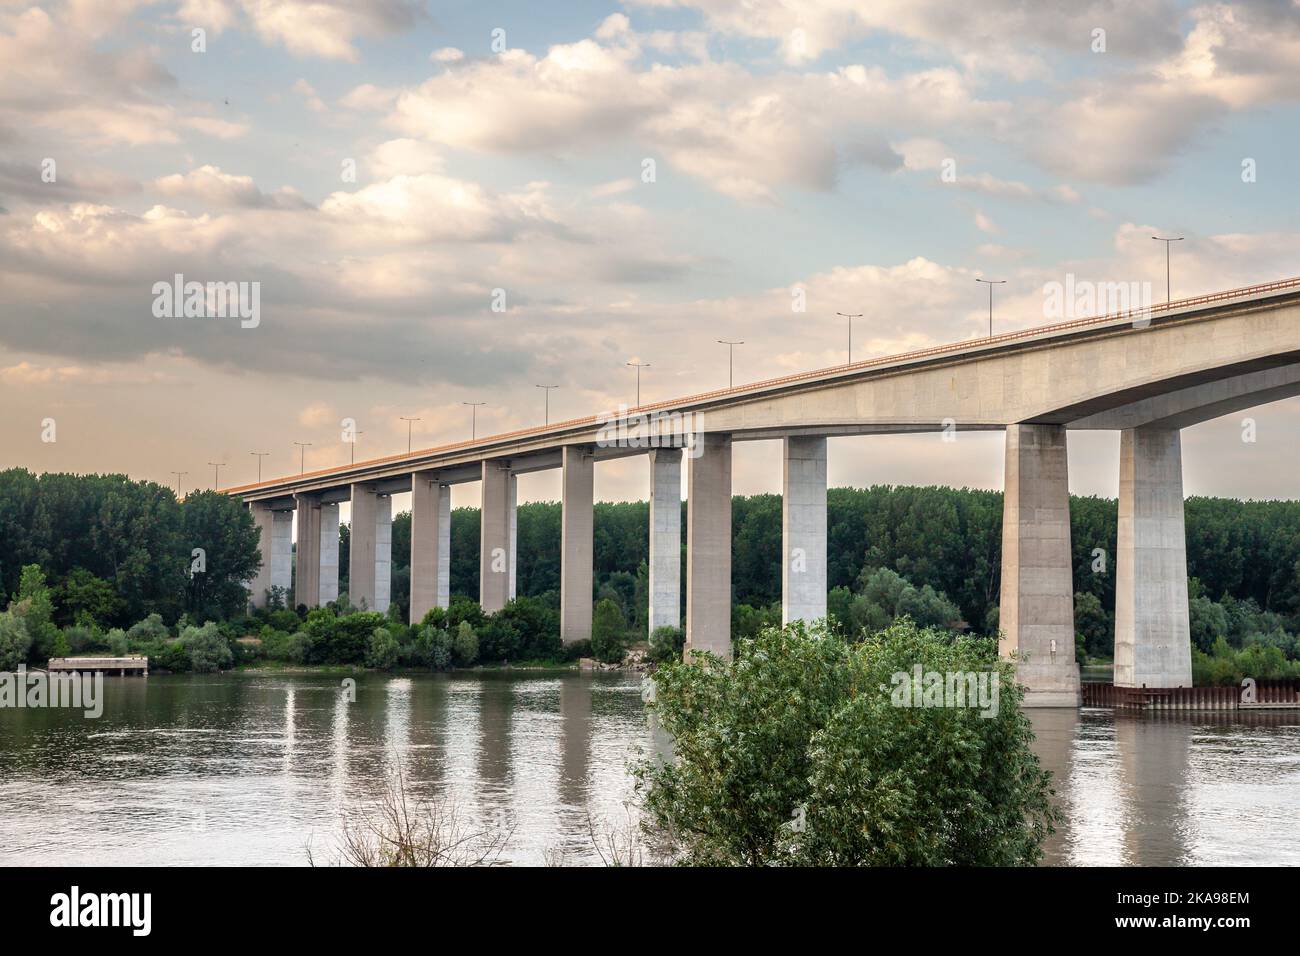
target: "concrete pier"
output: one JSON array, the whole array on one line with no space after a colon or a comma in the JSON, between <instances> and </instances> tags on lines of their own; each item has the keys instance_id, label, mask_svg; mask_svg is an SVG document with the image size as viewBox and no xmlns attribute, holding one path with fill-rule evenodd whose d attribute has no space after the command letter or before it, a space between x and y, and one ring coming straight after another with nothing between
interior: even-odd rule
<instances>
[{"instance_id":1,"label":"concrete pier","mask_svg":"<svg viewBox=\"0 0 1300 956\"><path fill-rule=\"evenodd\" d=\"M1015 424L1007 427L1004 490L1003 556L999 651L1003 657L1017 654L1017 680L1028 687L1025 706L1079 706L1079 673L1074 653L1073 588L1071 557L1067 451L1065 428L1055 425Z\"/></svg>"},{"instance_id":2,"label":"concrete pier","mask_svg":"<svg viewBox=\"0 0 1300 956\"><path fill-rule=\"evenodd\" d=\"M787 437L784 441L783 470L783 524L782 619L785 624L798 620L808 623L827 617L827 441L825 437Z\"/></svg>"},{"instance_id":3,"label":"concrete pier","mask_svg":"<svg viewBox=\"0 0 1300 956\"><path fill-rule=\"evenodd\" d=\"M568 644L590 639L592 631L593 605L594 460L589 449L578 446L565 446L562 451L562 477L561 481L562 519L560 630L562 642Z\"/></svg>"},{"instance_id":4,"label":"concrete pier","mask_svg":"<svg viewBox=\"0 0 1300 956\"><path fill-rule=\"evenodd\" d=\"M1121 431L1116 586L1114 684L1119 687L1192 687L1180 430L1141 426Z\"/></svg>"},{"instance_id":5,"label":"concrete pier","mask_svg":"<svg viewBox=\"0 0 1300 956\"><path fill-rule=\"evenodd\" d=\"M351 513L349 541L349 600L352 605L370 610L376 609L376 529L378 496L373 489L365 485L353 484L351 488Z\"/></svg>"},{"instance_id":6,"label":"concrete pier","mask_svg":"<svg viewBox=\"0 0 1300 956\"><path fill-rule=\"evenodd\" d=\"M410 624L416 624L434 607L447 607L449 603L450 513L450 486L441 483L432 474L416 474L412 481L410 592Z\"/></svg>"},{"instance_id":7,"label":"concrete pier","mask_svg":"<svg viewBox=\"0 0 1300 956\"><path fill-rule=\"evenodd\" d=\"M283 598L287 605L292 598L293 572L293 526L294 514L293 510L278 510L273 512L271 548L271 572L270 587L281 590Z\"/></svg>"},{"instance_id":8,"label":"concrete pier","mask_svg":"<svg viewBox=\"0 0 1300 956\"><path fill-rule=\"evenodd\" d=\"M304 605L309 608L317 607L320 602L320 590L321 504L318 496L298 493L295 497L297 519L296 566L292 606Z\"/></svg>"},{"instance_id":9,"label":"concrete pier","mask_svg":"<svg viewBox=\"0 0 1300 956\"><path fill-rule=\"evenodd\" d=\"M666 448L651 450L648 455L651 474L649 504L649 614L649 632L664 625L678 629L681 625L681 471L682 453L680 449Z\"/></svg>"},{"instance_id":10,"label":"concrete pier","mask_svg":"<svg viewBox=\"0 0 1300 956\"><path fill-rule=\"evenodd\" d=\"M375 590L373 610L386 613L391 601L392 510L392 498L387 495L380 495L376 497L375 558L374 586Z\"/></svg>"},{"instance_id":11,"label":"concrete pier","mask_svg":"<svg viewBox=\"0 0 1300 956\"><path fill-rule=\"evenodd\" d=\"M319 580L318 603L325 604L335 601L339 595L340 538L339 531L339 505L335 503L321 505L320 511Z\"/></svg>"},{"instance_id":12,"label":"concrete pier","mask_svg":"<svg viewBox=\"0 0 1300 956\"><path fill-rule=\"evenodd\" d=\"M687 458L687 535L686 658L695 650L710 651L729 660L731 654L731 515L732 453L730 436L709 433L697 436L699 456Z\"/></svg>"},{"instance_id":13,"label":"concrete pier","mask_svg":"<svg viewBox=\"0 0 1300 956\"><path fill-rule=\"evenodd\" d=\"M515 480L508 466L494 461L483 461L481 473L480 547L480 605L485 612L493 613L501 609L511 598L514 580L513 572L515 535Z\"/></svg>"},{"instance_id":14,"label":"concrete pier","mask_svg":"<svg viewBox=\"0 0 1300 956\"><path fill-rule=\"evenodd\" d=\"M271 586L271 543L273 535L273 513L268 504L261 502L253 502L250 506L250 511L259 534L259 541L258 545L261 559L261 564L257 573L248 584L250 604L254 607L265 607L268 590Z\"/></svg>"}]
</instances>

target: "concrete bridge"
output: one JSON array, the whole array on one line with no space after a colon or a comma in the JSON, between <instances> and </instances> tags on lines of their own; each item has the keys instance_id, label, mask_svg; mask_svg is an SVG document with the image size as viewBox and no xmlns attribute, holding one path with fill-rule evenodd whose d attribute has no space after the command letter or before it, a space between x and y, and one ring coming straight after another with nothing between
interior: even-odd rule
<instances>
[{"instance_id":1,"label":"concrete bridge","mask_svg":"<svg viewBox=\"0 0 1300 956\"><path fill-rule=\"evenodd\" d=\"M680 478L687 472L686 648L729 653L731 606L731 448L738 441L783 438L783 618L811 620L826 616L826 469L828 436L1003 429L1006 449L1000 648L1012 656L1033 706L1076 706L1080 682L1075 664L1066 429L1113 429L1121 432L1114 683L1123 687L1191 686L1180 430L1188 425L1300 394L1300 279L1292 279L1135 310L921 350L345 466L224 490L249 502L262 533L264 564L251 589L257 602L271 586L290 587L292 512L298 512L297 603L313 606L338 597L338 503L351 501L350 597L376 610L388 608L392 493L412 493L411 621L448 602L451 484L481 482L480 601L486 612L500 609L515 593L515 476L548 468L562 470L562 639L569 643L591 636L593 582L593 470L600 460L645 454L650 470L650 627L680 624Z\"/></svg>"}]
</instances>

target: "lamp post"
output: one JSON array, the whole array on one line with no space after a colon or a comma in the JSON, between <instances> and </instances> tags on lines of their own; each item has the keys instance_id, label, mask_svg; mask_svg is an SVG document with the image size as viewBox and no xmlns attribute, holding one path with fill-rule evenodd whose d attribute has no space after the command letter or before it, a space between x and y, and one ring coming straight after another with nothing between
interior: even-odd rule
<instances>
[{"instance_id":1,"label":"lamp post","mask_svg":"<svg viewBox=\"0 0 1300 956\"><path fill-rule=\"evenodd\" d=\"M1166 283L1167 287L1166 296L1166 305L1171 301L1170 254L1170 247L1172 242L1177 241L1183 241L1184 237L1174 237L1168 238L1153 235L1152 240L1161 241L1166 244Z\"/></svg>"},{"instance_id":2,"label":"lamp post","mask_svg":"<svg viewBox=\"0 0 1300 956\"><path fill-rule=\"evenodd\" d=\"M178 500L180 497L180 478L189 473L186 471L172 471L171 473L176 476L176 493Z\"/></svg>"},{"instance_id":3,"label":"lamp post","mask_svg":"<svg viewBox=\"0 0 1300 956\"><path fill-rule=\"evenodd\" d=\"M305 473L305 448L310 446L314 443L308 442L293 441L294 444L300 446L300 475Z\"/></svg>"},{"instance_id":4,"label":"lamp post","mask_svg":"<svg viewBox=\"0 0 1300 956\"><path fill-rule=\"evenodd\" d=\"M837 315L848 319L848 364L852 365L852 333L853 319L863 317L863 314L851 314L836 312Z\"/></svg>"},{"instance_id":5,"label":"lamp post","mask_svg":"<svg viewBox=\"0 0 1300 956\"><path fill-rule=\"evenodd\" d=\"M208 462L208 464L214 467L214 477L213 490L215 491L219 483L219 468L226 464L225 462Z\"/></svg>"},{"instance_id":6,"label":"lamp post","mask_svg":"<svg viewBox=\"0 0 1300 956\"><path fill-rule=\"evenodd\" d=\"M477 407L482 406L488 403L481 401L479 402L462 402L463 405L470 406L472 409L472 425L471 440L476 440L476 417Z\"/></svg>"},{"instance_id":7,"label":"lamp post","mask_svg":"<svg viewBox=\"0 0 1300 956\"><path fill-rule=\"evenodd\" d=\"M987 284L989 289L989 337L993 337L993 286L997 284L1005 284L1007 280L989 280L978 277L975 281Z\"/></svg>"},{"instance_id":8,"label":"lamp post","mask_svg":"<svg viewBox=\"0 0 1300 956\"><path fill-rule=\"evenodd\" d=\"M408 456L412 450L412 427L414 422L423 420L419 417L413 417L399 416L400 420L406 421L408 424Z\"/></svg>"},{"instance_id":9,"label":"lamp post","mask_svg":"<svg viewBox=\"0 0 1300 956\"><path fill-rule=\"evenodd\" d=\"M729 349L729 389L734 388L734 347L738 345L743 345L745 341L739 341L717 340L719 344L727 345Z\"/></svg>"},{"instance_id":10,"label":"lamp post","mask_svg":"<svg viewBox=\"0 0 1300 956\"><path fill-rule=\"evenodd\" d=\"M250 452L250 454L257 457L258 471L258 476L257 480L260 485L262 478L261 470L262 462L262 458L270 454L268 453Z\"/></svg>"},{"instance_id":11,"label":"lamp post","mask_svg":"<svg viewBox=\"0 0 1300 956\"><path fill-rule=\"evenodd\" d=\"M350 464L355 464L355 451L356 437L365 433L362 431L357 430L352 433L353 437L351 442L349 442L351 450ZM408 445L409 443L409 437L408 439Z\"/></svg>"},{"instance_id":12,"label":"lamp post","mask_svg":"<svg viewBox=\"0 0 1300 956\"><path fill-rule=\"evenodd\" d=\"M558 385L538 385L534 386L540 389L544 390L545 401L544 402L544 425L549 425L549 391L561 387Z\"/></svg>"},{"instance_id":13,"label":"lamp post","mask_svg":"<svg viewBox=\"0 0 1300 956\"><path fill-rule=\"evenodd\" d=\"M641 393L640 389L641 379L641 370L652 366L648 363L642 363L635 361L625 363L625 366L636 368L636 407L639 407L641 403Z\"/></svg>"}]
</instances>

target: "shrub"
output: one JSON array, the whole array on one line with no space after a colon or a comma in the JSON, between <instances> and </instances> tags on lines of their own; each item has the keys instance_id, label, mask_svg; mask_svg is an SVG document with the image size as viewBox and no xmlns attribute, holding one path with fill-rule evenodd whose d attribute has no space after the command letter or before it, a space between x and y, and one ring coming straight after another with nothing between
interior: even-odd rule
<instances>
[{"instance_id":1,"label":"shrub","mask_svg":"<svg viewBox=\"0 0 1300 956\"><path fill-rule=\"evenodd\" d=\"M684 650L685 638L684 632L679 628L665 625L655 628L650 636L649 645L649 655L652 660L659 662L664 662L681 659Z\"/></svg>"},{"instance_id":2,"label":"shrub","mask_svg":"<svg viewBox=\"0 0 1300 956\"><path fill-rule=\"evenodd\" d=\"M120 628L114 628L107 632L105 642L111 655L119 657L125 656L129 653L128 644L128 639L125 631Z\"/></svg>"},{"instance_id":3,"label":"shrub","mask_svg":"<svg viewBox=\"0 0 1300 956\"><path fill-rule=\"evenodd\" d=\"M170 635L168 628L163 624L161 616L157 613L153 613L133 626L126 632L127 640L136 645L166 640Z\"/></svg>"},{"instance_id":4,"label":"shrub","mask_svg":"<svg viewBox=\"0 0 1300 956\"><path fill-rule=\"evenodd\" d=\"M452 653L455 663L459 666L466 667L474 665L478 659L479 647L478 638L473 628L468 621L462 621L458 627L452 643Z\"/></svg>"},{"instance_id":5,"label":"shrub","mask_svg":"<svg viewBox=\"0 0 1300 956\"><path fill-rule=\"evenodd\" d=\"M12 672L20 665L25 664L32 640L23 617L10 609L0 613L0 671Z\"/></svg>"},{"instance_id":6,"label":"shrub","mask_svg":"<svg viewBox=\"0 0 1300 956\"><path fill-rule=\"evenodd\" d=\"M605 663L620 663L624 658L628 644L627 625L622 611L618 604L607 597L596 604L593 617L591 645L594 657Z\"/></svg>"},{"instance_id":7,"label":"shrub","mask_svg":"<svg viewBox=\"0 0 1300 956\"><path fill-rule=\"evenodd\" d=\"M399 644L388 629L383 627L377 627L372 632L365 657L365 663L367 667L384 670L391 669L397 662L399 651Z\"/></svg>"},{"instance_id":8,"label":"shrub","mask_svg":"<svg viewBox=\"0 0 1300 956\"><path fill-rule=\"evenodd\" d=\"M189 669L197 673L207 673L229 668L233 662L233 655L228 642L215 622L207 622L201 627L190 626L183 628L177 642L188 657Z\"/></svg>"},{"instance_id":9,"label":"shrub","mask_svg":"<svg viewBox=\"0 0 1300 956\"><path fill-rule=\"evenodd\" d=\"M839 866L856 865L1030 865L1041 859L1041 844L1061 815L1050 803L1049 778L1030 748L1033 737L1011 666L997 658L996 642L982 638L956 638L943 629L921 629L907 619L856 644L829 632L823 623L773 628L735 644L733 663L705 653L660 667L654 676L656 695L650 706L674 741L672 762L645 761L634 766L652 824L676 844L682 862L694 864ZM997 675L995 706L904 706L893 689L907 683L916 664L925 672Z\"/></svg>"}]
</instances>

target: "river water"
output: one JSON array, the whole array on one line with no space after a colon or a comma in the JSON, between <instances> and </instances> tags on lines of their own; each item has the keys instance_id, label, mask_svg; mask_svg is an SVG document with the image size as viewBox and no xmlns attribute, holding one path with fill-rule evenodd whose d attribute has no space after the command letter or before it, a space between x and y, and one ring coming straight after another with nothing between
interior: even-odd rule
<instances>
[{"instance_id":1,"label":"river water","mask_svg":"<svg viewBox=\"0 0 1300 956\"><path fill-rule=\"evenodd\" d=\"M516 673L410 677L357 675L354 702L346 701L338 676L249 674L105 678L105 713L95 721L68 710L0 710L0 865L157 864L299 865L336 859L340 828L347 815L374 801L392 767L401 764L416 795L439 795L457 809L464 832L509 832L503 863L599 863L594 837L627 830L633 787L628 761L662 752L664 744L645 724L636 676ZM1032 711L1040 760L1054 772L1067 823L1049 842L1046 863L1071 865L1300 864L1300 713L1223 717L1121 717L1090 711Z\"/></svg>"}]
</instances>

